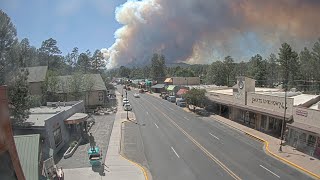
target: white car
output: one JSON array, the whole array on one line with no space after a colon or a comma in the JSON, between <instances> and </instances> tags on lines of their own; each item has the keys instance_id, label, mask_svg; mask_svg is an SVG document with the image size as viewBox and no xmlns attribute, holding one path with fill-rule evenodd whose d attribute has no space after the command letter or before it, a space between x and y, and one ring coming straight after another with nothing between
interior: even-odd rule
<instances>
[{"instance_id":1,"label":"white car","mask_svg":"<svg viewBox=\"0 0 320 180\"><path fill-rule=\"evenodd\" d=\"M123 102L123 106L128 103L129 103L129 100L128 99L124 99Z\"/></svg>"},{"instance_id":2,"label":"white car","mask_svg":"<svg viewBox=\"0 0 320 180\"><path fill-rule=\"evenodd\" d=\"M127 111L131 111L132 110L132 106L128 103L124 105L124 110Z\"/></svg>"},{"instance_id":3,"label":"white car","mask_svg":"<svg viewBox=\"0 0 320 180\"><path fill-rule=\"evenodd\" d=\"M135 98L139 98L141 96L137 93L135 93L134 96Z\"/></svg>"}]
</instances>

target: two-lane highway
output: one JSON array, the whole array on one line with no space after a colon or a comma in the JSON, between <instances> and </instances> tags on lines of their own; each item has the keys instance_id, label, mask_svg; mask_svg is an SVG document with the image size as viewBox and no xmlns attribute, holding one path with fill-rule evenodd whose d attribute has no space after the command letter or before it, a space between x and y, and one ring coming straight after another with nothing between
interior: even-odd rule
<instances>
[{"instance_id":1,"label":"two-lane highway","mask_svg":"<svg viewBox=\"0 0 320 180\"><path fill-rule=\"evenodd\" d=\"M128 96L131 103L140 127L146 157L152 175L154 180L171 179L255 179L311 179L310 177L280 162L265 154L261 143L255 141L249 138L242 133L213 121L208 118L200 118L193 114L185 111L173 103L152 96L147 94L141 94L139 98L133 98L133 92L128 91Z\"/></svg>"}]
</instances>

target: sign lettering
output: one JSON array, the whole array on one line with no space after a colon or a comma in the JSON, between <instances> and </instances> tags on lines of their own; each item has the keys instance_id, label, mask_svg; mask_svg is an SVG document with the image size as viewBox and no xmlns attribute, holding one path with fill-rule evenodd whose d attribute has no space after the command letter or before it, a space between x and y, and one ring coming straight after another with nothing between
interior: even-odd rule
<instances>
[{"instance_id":1,"label":"sign lettering","mask_svg":"<svg viewBox=\"0 0 320 180\"><path fill-rule=\"evenodd\" d=\"M296 111L296 115L307 117L308 116L308 112L306 111L297 109Z\"/></svg>"},{"instance_id":2,"label":"sign lettering","mask_svg":"<svg viewBox=\"0 0 320 180\"><path fill-rule=\"evenodd\" d=\"M265 104L272 105L282 109L284 109L284 102L275 101L266 99L256 98L252 98L252 103L256 103Z\"/></svg>"}]
</instances>

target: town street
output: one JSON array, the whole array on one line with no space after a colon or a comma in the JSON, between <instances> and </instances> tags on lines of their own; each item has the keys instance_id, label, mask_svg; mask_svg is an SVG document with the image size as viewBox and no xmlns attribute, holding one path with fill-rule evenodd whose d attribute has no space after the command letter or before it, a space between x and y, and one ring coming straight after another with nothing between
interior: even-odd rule
<instances>
[{"instance_id":1,"label":"town street","mask_svg":"<svg viewBox=\"0 0 320 180\"><path fill-rule=\"evenodd\" d=\"M177 180L196 179L206 180L213 179L288 179L311 179L310 177L299 171L265 154L262 144L246 136L242 133L221 124L208 118L203 118L191 113L185 111L174 104L159 98L146 94L140 94L140 98L133 98L134 91L128 91L128 98L132 106L139 125L143 142L144 150L149 168L154 180L177 179Z\"/></svg>"}]
</instances>

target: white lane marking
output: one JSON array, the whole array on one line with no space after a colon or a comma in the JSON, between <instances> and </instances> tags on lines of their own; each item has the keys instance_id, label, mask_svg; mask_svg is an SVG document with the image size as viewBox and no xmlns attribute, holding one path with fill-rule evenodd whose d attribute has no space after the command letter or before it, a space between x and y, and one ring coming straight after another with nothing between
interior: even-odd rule
<instances>
[{"instance_id":1,"label":"white lane marking","mask_svg":"<svg viewBox=\"0 0 320 180\"><path fill-rule=\"evenodd\" d=\"M189 119L185 117L183 118L189 121Z\"/></svg>"},{"instance_id":2,"label":"white lane marking","mask_svg":"<svg viewBox=\"0 0 320 180\"><path fill-rule=\"evenodd\" d=\"M265 167L261 165L259 166L271 173L275 176L279 178L281 177L279 176L270 170Z\"/></svg>"},{"instance_id":3,"label":"white lane marking","mask_svg":"<svg viewBox=\"0 0 320 180\"><path fill-rule=\"evenodd\" d=\"M178 158L180 158L176 151L175 151L173 147L171 147L171 148Z\"/></svg>"},{"instance_id":4,"label":"white lane marking","mask_svg":"<svg viewBox=\"0 0 320 180\"><path fill-rule=\"evenodd\" d=\"M157 124L155 123L154 123L157 128L159 128Z\"/></svg>"},{"instance_id":5,"label":"white lane marking","mask_svg":"<svg viewBox=\"0 0 320 180\"><path fill-rule=\"evenodd\" d=\"M220 139L216 136L210 133L209 132L210 135L218 140Z\"/></svg>"},{"instance_id":6,"label":"white lane marking","mask_svg":"<svg viewBox=\"0 0 320 180\"><path fill-rule=\"evenodd\" d=\"M147 115L150 113L146 112Z\"/></svg>"},{"instance_id":7,"label":"white lane marking","mask_svg":"<svg viewBox=\"0 0 320 180\"><path fill-rule=\"evenodd\" d=\"M168 107L170 110L174 111L172 108Z\"/></svg>"}]
</instances>

